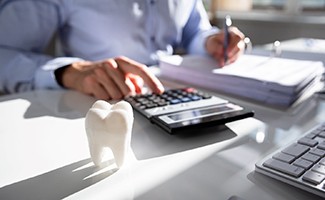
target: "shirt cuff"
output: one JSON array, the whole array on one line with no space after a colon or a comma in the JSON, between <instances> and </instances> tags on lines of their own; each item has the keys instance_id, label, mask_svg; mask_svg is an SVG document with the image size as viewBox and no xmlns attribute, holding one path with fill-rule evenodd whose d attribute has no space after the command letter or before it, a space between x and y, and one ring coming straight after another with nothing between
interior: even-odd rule
<instances>
[{"instance_id":1,"label":"shirt cuff","mask_svg":"<svg viewBox=\"0 0 325 200\"><path fill-rule=\"evenodd\" d=\"M63 87L59 85L56 79L54 72L57 69L79 61L83 61L84 60L79 58L73 57L60 57L49 61L42 66L36 71L35 80L35 89L58 89L63 88Z\"/></svg>"},{"instance_id":2,"label":"shirt cuff","mask_svg":"<svg viewBox=\"0 0 325 200\"><path fill-rule=\"evenodd\" d=\"M212 29L205 31L199 33L194 39L189 46L188 51L189 54L204 55L208 55L205 44L206 42L207 37L214 34L219 33L220 30L216 27L212 27Z\"/></svg>"}]
</instances>

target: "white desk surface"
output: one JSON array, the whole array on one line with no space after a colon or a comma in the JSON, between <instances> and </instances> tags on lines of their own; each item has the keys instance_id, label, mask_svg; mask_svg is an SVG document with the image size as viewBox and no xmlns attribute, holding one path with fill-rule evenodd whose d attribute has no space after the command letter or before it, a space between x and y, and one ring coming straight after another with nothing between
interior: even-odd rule
<instances>
[{"instance_id":1,"label":"white desk surface","mask_svg":"<svg viewBox=\"0 0 325 200\"><path fill-rule=\"evenodd\" d=\"M263 199L296 199L317 199L318 197L254 172L256 162L278 148L292 141L305 131L319 123L325 120L325 101L314 97L295 108L286 111L273 109L269 107L229 98L231 100L256 111L255 117L233 122L219 128L215 128L189 135L169 135L148 121L138 113L134 113L135 120L132 135L131 146L135 156L136 160L120 170L116 170L116 166L112 160L108 160L103 167L99 168L94 167L90 159L86 134L84 128L84 116L95 100L92 98L73 91L36 91L14 95L0 96L0 116L1 120L0 133L0 199L81 199L188 199L216 199L229 200L242 199L246 200ZM164 83L171 88L175 85Z\"/></svg>"}]
</instances>

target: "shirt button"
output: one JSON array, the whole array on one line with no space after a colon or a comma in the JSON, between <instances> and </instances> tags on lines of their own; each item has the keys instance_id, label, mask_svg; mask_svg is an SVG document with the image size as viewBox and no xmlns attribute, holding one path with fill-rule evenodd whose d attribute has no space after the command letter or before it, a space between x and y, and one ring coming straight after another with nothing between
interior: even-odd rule
<instances>
[{"instance_id":1,"label":"shirt button","mask_svg":"<svg viewBox=\"0 0 325 200\"><path fill-rule=\"evenodd\" d=\"M150 0L150 4L155 4L156 1L154 0Z\"/></svg>"},{"instance_id":2,"label":"shirt button","mask_svg":"<svg viewBox=\"0 0 325 200\"><path fill-rule=\"evenodd\" d=\"M155 40L155 36L151 36L150 39L153 43Z\"/></svg>"}]
</instances>

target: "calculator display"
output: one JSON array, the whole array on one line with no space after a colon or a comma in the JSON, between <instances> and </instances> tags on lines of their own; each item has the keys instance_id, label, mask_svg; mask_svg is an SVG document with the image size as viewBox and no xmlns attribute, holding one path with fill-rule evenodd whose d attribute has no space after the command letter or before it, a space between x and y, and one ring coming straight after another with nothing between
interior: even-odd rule
<instances>
[{"instance_id":1,"label":"calculator display","mask_svg":"<svg viewBox=\"0 0 325 200\"><path fill-rule=\"evenodd\" d=\"M191 110L174 114L168 115L166 116L169 118L176 122L176 121L180 121L194 119L212 115L224 113L228 111L234 111L234 108L227 106L220 106L216 107L212 107L200 109Z\"/></svg>"}]
</instances>

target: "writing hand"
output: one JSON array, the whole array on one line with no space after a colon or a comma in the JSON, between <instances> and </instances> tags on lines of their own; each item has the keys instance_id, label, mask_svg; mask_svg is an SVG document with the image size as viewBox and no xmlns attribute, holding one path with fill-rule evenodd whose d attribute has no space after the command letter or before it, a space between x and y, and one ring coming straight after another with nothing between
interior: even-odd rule
<instances>
[{"instance_id":1,"label":"writing hand","mask_svg":"<svg viewBox=\"0 0 325 200\"><path fill-rule=\"evenodd\" d=\"M232 27L229 28L229 42L227 52L228 58L227 63L225 63L224 56L223 42L224 42L225 33L226 32L222 31L216 34L209 36L206 41L206 49L209 54L216 60L221 67L225 66L227 64L232 63L237 60L238 57L244 52L245 46L244 40L245 36L238 28L232 26Z\"/></svg>"}]
</instances>

